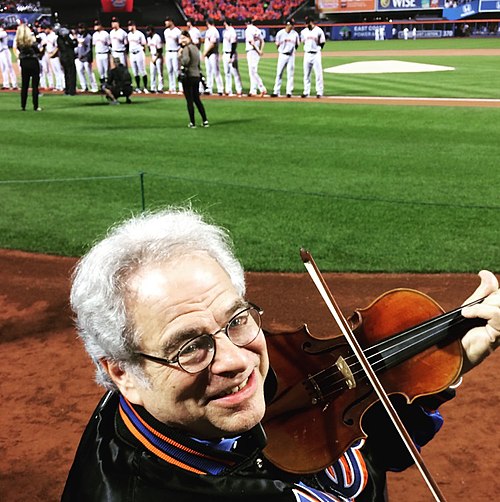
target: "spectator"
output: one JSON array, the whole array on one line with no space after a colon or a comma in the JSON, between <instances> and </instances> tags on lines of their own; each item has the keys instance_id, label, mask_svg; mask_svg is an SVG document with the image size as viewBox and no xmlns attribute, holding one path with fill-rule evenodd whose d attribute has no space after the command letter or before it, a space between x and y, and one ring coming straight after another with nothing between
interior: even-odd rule
<instances>
[{"instance_id":1,"label":"spectator","mask_svg":"<svg viewBox=\"0 0 500 502\"><path fill-rule=\"evenodd\" d=\"M17 29L15 41L19 56L21 68L22 83L21 92L21 108L25 112L29 85L31 79L33 107L35 111L42 111L38 104L39 90L40 67L39 60L39 49L33 34L27 25L21 24Z\"/></svg>"}]
</instances>

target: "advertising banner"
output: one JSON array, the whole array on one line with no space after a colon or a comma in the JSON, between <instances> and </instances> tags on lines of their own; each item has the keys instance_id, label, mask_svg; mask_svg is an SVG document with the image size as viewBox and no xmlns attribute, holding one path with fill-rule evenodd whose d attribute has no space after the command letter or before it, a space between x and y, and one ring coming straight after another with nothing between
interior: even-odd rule
<instances>
[{"instance_id":1,"label":"advertising banner","mask_svg":"<svg viewBox=\"0 0 500 502\"><path fill-rule=\"evenodd\" d=\"M482 12L496 12L500 11L500 1L498 0L480 0L479 11Z\"/></svg>"},{"instance_id":2,"label":"advertising banner","mask_svg":"<svg viewBox=\"0 0 500 502\"><path fill-rule=\"evenodd\" d=\"M393 11L416 10L422 10L439 9L443 8L444 0L377 0L377 10L382 11Z\"/></svg>"},{"instance_id":3,"label":"advertising banner","mask_svg":"<svg viewBox=\"0 0 500 502\"><path fill-rule=\"evenodd\" d=\"M479 12L479 0L475 0L469 3L464 4L454 8L447 8L443 9L443 18L450 20L457 20L461 19L466 18Z\"/></svg>"},{"instance_id":4,"label":"advertising banner","mask_svg":"<svg viewBox=\"0 0 500 502\"><path fill-rule=\"evenodd\" d=\"M316 7L317 11L324 13L354 12L362 12L375 11L375 0L316 0Z\"/></svg>"},{"instance_id":5,"label":"advertising banner","mask_svg":"<svg viewBox=\"0 0 500 502\"><path fill-rule=\"evenodd\" d=\"M376 25L376 24L351 24L347 25L336 25L332 26L330 36L331 40L384 40L392 37L392 29L391 25L385 24Z\"/></svg>"},{"instance_id":6,"label":"advertising banner","mask_svg":"<svg viewBox=\"0 0 500 502\"><path fill-rule=\"evenodd\" d=\"M133 10L134 0L101 0L102 9L104 13L125 12L132 12Z\"/></svg>"}]
</instances>

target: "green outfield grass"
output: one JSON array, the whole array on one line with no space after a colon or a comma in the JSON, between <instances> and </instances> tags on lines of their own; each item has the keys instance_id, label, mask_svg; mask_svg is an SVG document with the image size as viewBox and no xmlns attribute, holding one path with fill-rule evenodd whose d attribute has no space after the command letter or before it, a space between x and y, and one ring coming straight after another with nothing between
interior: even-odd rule
<instances>
[{"instance_id":1,"label":"green outfield grass","mask_svg":"<svg viewBox=\"0 0 500 502\"><path fill-rule=\"evenodd\" d=\"M212 128L188 130L184 98L159 99L141 96L130 106L108 107L100 96L42 96L43 113L20 112L18 94L0 94L0 135L3 139L0 154L0 247L79 256L113 222L141 209L140 172L144 172L146 208L189 203L232 231L238 254L248 270L303 270L297 251L301 245L310 249L323 270L352 271L476 271L481 268L500 269L500 230L499 109L456 107L337 105L313 99L307 101L214 99L205 101ZM458 65L452 81L422 80L413 74L395 79L390 75L341 81L338 76L328 75L326 94L447 96L446 89L471 97L500 97L497 73L493 72L497 57L452 58ZM269 90L274 77L275 59L262 59L262 75ZM368 42L332 42L333 50L368 49ZM407 46L421 41L393 41ZM21 183L30 180L66 180ZM429 63L429 58L414 58Z\"/></svg>"}]
</instances>

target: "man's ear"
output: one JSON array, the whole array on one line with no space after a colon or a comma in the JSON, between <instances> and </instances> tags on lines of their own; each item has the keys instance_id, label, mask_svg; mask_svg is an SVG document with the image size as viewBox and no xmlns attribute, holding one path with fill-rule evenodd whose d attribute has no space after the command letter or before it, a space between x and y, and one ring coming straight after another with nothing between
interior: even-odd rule
<instances>
[{"instance_id":1,"label":"man's ear","mask_svg":"<svg viewBox=\"0 0 500 502\"><path fill-rule=\"evenodd\" d=\"M143 406L142 394L140 385L134 375L123 369L121 363L101 358L100 363L104 369L118 388L121 394L131 403Z\"/></svg>"}]
</instances>

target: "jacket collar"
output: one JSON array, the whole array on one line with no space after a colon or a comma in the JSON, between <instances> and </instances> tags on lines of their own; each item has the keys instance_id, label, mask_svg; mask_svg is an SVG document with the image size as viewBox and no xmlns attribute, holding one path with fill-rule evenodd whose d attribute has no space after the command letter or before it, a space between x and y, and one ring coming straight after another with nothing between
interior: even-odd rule
<instances>
[{"instance_id":1,"label":"jacket collar","mask_svg":"<svg viewBox=\"0 0 500 502\"><path fill-rule=\"evenodd\" d=\"M219 475L233 470L248 459L248 455L242 455L234 451L240 441L236 438L228 451L227 439L218 443L202 441L187 436L182 432L166 425L157 420L142 407L131 403L124 397L120 396L117 418L117 431L127 440L137 446L141 446L156 456L168 463L187 471L202 475ZM253 440L253 450L257 450L258 445ZM246 438L242 438L244 443Z\"/></svg>"}]
</instances>

